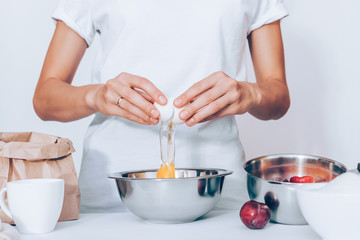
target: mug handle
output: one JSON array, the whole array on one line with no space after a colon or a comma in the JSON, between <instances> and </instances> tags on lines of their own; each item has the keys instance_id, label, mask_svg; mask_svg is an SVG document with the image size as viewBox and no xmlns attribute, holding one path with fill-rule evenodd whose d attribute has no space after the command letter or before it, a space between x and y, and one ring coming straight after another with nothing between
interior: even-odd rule
<instances>
[{"instance_id":1,"label":"mug handle","mask_svg":"<svg viewBox=\"0 0 360 240\"><path fill-rule=\"evenodd\" d=\"M2 210L3 210L6 215L12 219L13 219L12 215L11 215L10 211L6 205L5 200L5 193L7 192L7 188L3 188L0 192L0 206Z\"/></svg>"}]
</instances>

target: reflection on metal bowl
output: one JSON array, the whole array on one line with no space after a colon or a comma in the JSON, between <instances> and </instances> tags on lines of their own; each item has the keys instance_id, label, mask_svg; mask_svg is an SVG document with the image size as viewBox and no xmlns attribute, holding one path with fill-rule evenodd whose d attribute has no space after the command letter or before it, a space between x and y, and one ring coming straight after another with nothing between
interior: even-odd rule
<instances>
[{"instance_id":1,"label":"reflection on metal bowl","mask_svg":"<svg viewBox=\"0 0 360 240\"><path fill-rule=\"evenodd\" d=\"M233 172L222 169L176 169L175 174L176 177L171 179L164 179L156 178L156 173L157 169L152 170L130 171L114 173L108 177L115 179L119 192L119 194L125 206L134 214L150 222L163 223L176 223L191 222L204 215L214 208L220 197L225 176Z\"/></svg>"},{"instance_id":2,"label":"reflection on metal bowl","mask_svg":"<svg viewBox=\"0 0 360 240\"><path fill-rule=\"evenodd\" d=\"M296 193L296 188L304 184L285 182L282 180L289 179L293 176L312 176L316 179L322 179L328 181L333 179L347 170L343 164L327 158L309 155L297 154L277 154L259 157L248 161L244 164L244 168L247 173L247 189L250 198L257 201L266 203L269 207L271 211L271 220L279 223L290 224L307 224L301 212L297 202ZM327 184L325 183L305 183L309 188L315 184Z\"/></svg>"}]
</instances>

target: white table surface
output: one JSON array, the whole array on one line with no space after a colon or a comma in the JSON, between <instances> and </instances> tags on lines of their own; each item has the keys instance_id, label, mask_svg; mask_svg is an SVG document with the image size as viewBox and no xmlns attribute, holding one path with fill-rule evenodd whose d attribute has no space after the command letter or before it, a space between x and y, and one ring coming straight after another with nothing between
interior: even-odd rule
<instances>
[{"instance_id":1,"label":"white table surface","mask_svg":"<svg viewBox=\"0 0 360 240\"><path fill-rule=\"evenodd\" d=\"M21 235L21 240L63 240L98 239L109 240L130 239L153 240L200 239L224 239L229 240L233 239L240 240L244 239L259 240L267 239L282 240L322 240L308 225L286 225L273 223L269 223L264 229L258 230L252 230L245 227L239 218L238 211L225 211L213 210L202 218L194 222L181 224L160 224L150 223L139 218L129 212L115 213L83 213L78 220L57 223L54 231L48 234L34 235Z\"/></svg>"}]
</instances>

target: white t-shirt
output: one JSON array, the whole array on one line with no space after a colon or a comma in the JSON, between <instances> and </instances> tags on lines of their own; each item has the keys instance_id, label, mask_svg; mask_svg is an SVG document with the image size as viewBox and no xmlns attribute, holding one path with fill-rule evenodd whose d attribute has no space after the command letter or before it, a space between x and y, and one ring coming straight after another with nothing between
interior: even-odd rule
<instances>
[{"instance_id":1,"label":"white t-shirt","mask_svg":"<svg viewBox=\"0 0 360 240\"><path fill-rule=\"evenodd\" d=\"M92 72L92 83L103 83L123 72L141 76L150 80L167 96L176 97L193 84L215 72L222 71L238 81L247 81L245 54L248 34L253 30L287 16L288 12L281 0L105 0L62 0L52 17L61 20L80 35L90 46L97 32L100 36L98 52ZM160 167L160 157L159 126L145 126L117 117L106 116L97 113L86 134L79 183L82 196L81 211L85 212L94 211L106 212L121 211L123 207L114 180L106 178L110 173L128 170L153 169ZM226 178L221 199L218 206L223 207L239 208L246 199L245 178L241 173L244 157L234 116L225 117L190 127L182 125L176 127L175 142L176 146L175 167L224 168L235 172Z\"/></svg>"}]
</instances>

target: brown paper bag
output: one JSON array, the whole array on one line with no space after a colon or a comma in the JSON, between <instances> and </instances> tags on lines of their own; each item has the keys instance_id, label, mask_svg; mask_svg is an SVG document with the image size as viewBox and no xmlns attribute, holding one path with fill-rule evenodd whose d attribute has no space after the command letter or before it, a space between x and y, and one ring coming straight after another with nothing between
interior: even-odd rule
<instances>
[{"instance_id":1,"label":"brown paper bag","mask_svg":"<svg viewBox=\"0 0 360 240\"><path fill-rule=\"evenodd\" d=\"M79 214L80 198L77 176L71 153L75 151L70 140L54 136L33 132L0 132L0 189L5 188L7 182L16 180L38 178L55 178L64 179L65 183L65 189L63 206L59 221L78 219ZM5 214L0 207L0 217L3 222L14 223Z\"/></svg>"}]
</instances>

